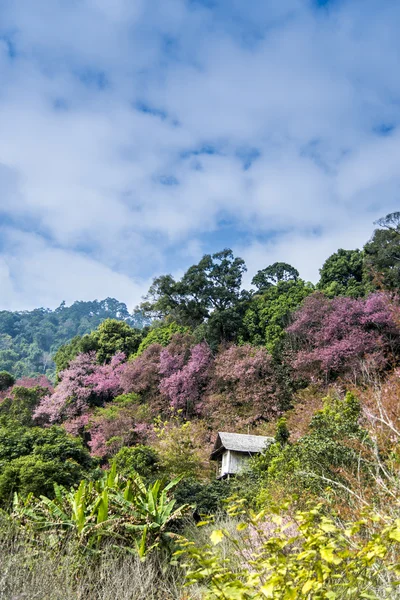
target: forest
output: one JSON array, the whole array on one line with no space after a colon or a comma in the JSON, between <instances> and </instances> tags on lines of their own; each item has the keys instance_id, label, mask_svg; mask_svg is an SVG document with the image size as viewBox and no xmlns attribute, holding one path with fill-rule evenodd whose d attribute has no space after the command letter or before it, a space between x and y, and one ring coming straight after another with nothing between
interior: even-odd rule
<instances>
[{"instance_id":1,"label":"forest","mask_svg":"<svg viewBox=\"0 0 400 600\"><path fill-rule=\"evenodd\" d=\"M1 553L0 598L193 600L200 599L400 599L400 515L398 502L400 478L400 211L379 219L372 236L360 250L339 249L321 265L319 283L305 282L295 267L283 262L267 265L252 276L251 289L243 289L244 261L229 249L205 256L178 280L168 274L156 277L141 304L130 315L125 305L113 299L21 312L0 311L0 503ZM248 461L248 467L235 477L218 480L210 456L218 431L270 436L274 442Z\"/></svg>"}]
</instances>

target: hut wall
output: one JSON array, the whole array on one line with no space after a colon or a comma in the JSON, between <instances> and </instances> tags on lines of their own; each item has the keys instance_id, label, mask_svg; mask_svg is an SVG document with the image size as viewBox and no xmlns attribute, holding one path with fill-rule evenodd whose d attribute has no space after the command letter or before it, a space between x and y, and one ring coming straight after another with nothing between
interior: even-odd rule
<instances>
[{"instance_id":1,"label":"hut wall","mask_svg":"<svg viewBox=\"0 0 400 600\"><path fill-rule=\"evenodd\" d=\"M230 457L229 472L233 474L234 473L238 473L243 470L247 463L250 458L250 454L241 452L234 451L230 451Z\"/></svg>"}]
</instances>

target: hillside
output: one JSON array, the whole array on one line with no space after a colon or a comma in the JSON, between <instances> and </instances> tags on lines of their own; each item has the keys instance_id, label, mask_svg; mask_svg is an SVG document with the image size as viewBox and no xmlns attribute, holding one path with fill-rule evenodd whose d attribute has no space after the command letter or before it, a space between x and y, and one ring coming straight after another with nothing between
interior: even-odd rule
<instances>
[{"instance_id":1,"label":"hillside","mask_svg":"<svg viewBox=\"0 0 400 600\"><path fill-rule=\"evenodd\" d=\"M126 305L113 298L108 298L104 300L88 302L78 301L67 307L64 302L54 310L39 308L32 311L13 312L9 311L0 311L0 370L8 370L17 377L21 377L44 374L52 379L55 373L55 366L53 358L58 348L76 336L80 336L90 333L103 321L108 318L124 321L132 327L142 328L144 324L143 319L140 314L133 315L129 314Z\"/></svg>"},{"instance_id":2,"label":"hillside","mask_svg":"<svg viewBox=\"0 0 400 600\"><path fill-rule=\"evenodd\" d=\"M177 281L170 274L156 278L134 317L117 300L61 306L54 311L39 310L28 313L1 313L2 339L10 344L7 367L0 375L0 512L9 528L10 509L22 535L40 535L50 527L53 547L40 537L50 560L77 552L81 566L92 560L83 580L93 590L93 580L108 551L112 560L130 556L127 569L139 569L131 552L152 570L148 580L161 582L164 588L152 591L152 598L361 598L392 598L400 553L398 521L400 398L400 212L381 218L373 235L361 250L338 250L322 264L317 285L303 281L295 267L281 261L254 273L250 291L241 286L246 264L229 249L202 258ZM272 443L248 461L245 471L227 480L217 480L209 458L218 431L274 437ZM54 353L52 369L39 362L29 362L33 346L42 356ZM45 376L27 377L39 364L42 373L57 374L55 387ZM193 522L201 517L208 536L198 532ZM177 547L187 558L169 561ZM113 575L129 583L114 562ZM72 576L70 563L62 563L66 579ZM277 569L283 563L292 583ZM193 595L181 592L185 581ZM253 563L264 578L255 577ZM38 558L33 569L44 569ZM222 525L213 525L213 518L222 519ZM134 585L141 588L137 570ZM227 558L221 560L220 543ZM22 542L25 553L31 542Z\"/></svg>"}]
</instances>

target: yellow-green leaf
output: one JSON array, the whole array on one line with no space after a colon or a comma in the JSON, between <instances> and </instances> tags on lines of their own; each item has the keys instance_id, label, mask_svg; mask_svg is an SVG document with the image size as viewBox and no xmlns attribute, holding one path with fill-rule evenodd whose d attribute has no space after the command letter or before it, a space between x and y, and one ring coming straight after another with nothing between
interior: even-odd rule
<instances>
[{"instance_id":1,"label":"yellow-green leaf","mask_svg":"<svg viewBox=\"0 0 400 600\"><path fill-rule=\"evenodd\" d=\"M396 541L400 542L400 528L395 528L397 529L392 530L389 535L389 538L395 541Z\"/></svg>"},{"instance_id":2,"label":"yellow-green leaf","mask_svg":"<svg viewBox=\"0 0 400 600\"><path fill-rule=\"evenodd\" d=\"M313 580L309 580L307 581L306 581L302 588L302 593L305 594L306 594L312 589L314 582Z\"/></svg>"},{"instance_id":3,"label":"yellow-green leaf","mask_svg":"<svg viewBox=\"0 0 400 600\"><path fill-rule=\"evenodd\" d=\"M320 551L322 559L329 563L332 563L337 565L341 563L342 559L335 555L334 554L332 549L328 548L322 548Z\"/></svg>"},{"instance_id":4,"label":"yellow-green leaf","mask_svg":"<svg viewBox=\"0 0 400 600\"><path fill-rule=\"evenodd\" d=\"M274 586L274 584L270 582L269 582L262 587L260 591L263 593L266 598L273 598Z\"/></svg>"},{"instance_id":5,"label":"yellow-green leaf","mask_svg":"<svg viewBox=\"0 0 400 600\"><path fill-rule=\"evenodd\" d=\"M210 539L213 545L217 545L218 544L223 540L224 536L222 530L215 530L211 533L210 538Z\"/></svg>"}]
</instances>

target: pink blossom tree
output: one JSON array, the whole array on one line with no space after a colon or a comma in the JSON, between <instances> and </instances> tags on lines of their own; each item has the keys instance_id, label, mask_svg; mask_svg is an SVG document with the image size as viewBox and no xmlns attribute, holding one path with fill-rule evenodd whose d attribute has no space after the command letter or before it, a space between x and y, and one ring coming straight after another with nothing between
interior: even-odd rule
<instances>
[{"instance_id":1,"label":"pink blossom tree","mask_svg":"<svg viewBox=\"0 0 400 600\"><path fill-rule=\"evenodd\" d=\"M316 379L324 378L326 380L339 375L359 375L361 368L361 361L367 361L369 365L375 369L384 368L388 363L391 353L400 347L400 331L395 321L388 297L382 293L371 294L367 299L356 299L345 297L337 297L332 300L318 292L306 298L302 307L295 313L293 322L287 330L292 342L293 350L292 366L301 374Z\"/></svg>"},{"instance_id":2,"label":"pink blossom tree","mask_svg":"<svg viewBox=\"0 0 400 600\"><path fill-rule=\"evenodd\" d=\"M97 365L95 351L84 354L80 354L71 362L69 367L59 374L61 380L53 393L44 397L35 411L34 418L39 421L54 423L66 419L72 419L86 413L91 406L103 404L119 394L121 390L121 377L125 367L124 361L125 357L122 353L115 355L110 364L102 365Z\"/></svg>"},{"instance_id":3,"label":"pink blossom tree","mask_svg":"<svg viewBox=\"0 0 400 600\"><path fill-rule=\"evenodd\" d=\"M5 390L0 390L0 402L7 397L14 398L14 389L18 387L23 387L29 389L38 387L48 391L48 393L52 393L54 389L51 383L48 378L44 375L41 375L33 377L23 377L15 381L15 383L9 388Z\"/></svg>"},{"instance_id":4,"label":"pink blossom tree","mask_svg":"<svg viewBox=\"0 0 400 600\"><path fill-rule=\"evenodd\" d=\"M205 399L203 411L213 414L223 422L233 421L237 422L248 423L276 417L279 413L281 404L278 384L271 356L266 349L247 345L238 346L233 345L220 351L215 360L213 378L210 385L210 395Z\"/></svg>"},{"instance_id":5,"label":"pink blossom tree","mask_svg":"<svg viewBox=\"0 0 400 600\"><path fill-rule=\"evenodd\" d=\"M54 390L53 386L49 380L45 375L40 375L32 377L23 377L16 380L14 386L19 386L24 387L29 389L37 387L41 387L42 388L47 389L51 392Z\"/></svg>"},{"instance_id":6,"label":"pink blossom tree","mask_svg":"<svg viewBox=\"0 0 400 600\"><path fill-rule=\"evenodd\" d=\"M186 364L183 364L184 358L182 355L177 355L171 354L168 348L163 351L160 358L160 371L163 376L159 386L160 392L170 400L170 406L175 409L184 411L186 418L193 416L207 383L209 375L209 369L212 362L212 355L209 346L204 342L194 346L191 350L189 358Z\"/></svg>"},{"instance_id":7,"label":"pink blossom tree","mask_svg":"<svg viewBox=\"0 0 400 600\"><path fill-rule=\"evenodd\" d=\"M138 357L132 361L128 362L124 371L121 376L122 391L125 393L133 392L141 395L143 399L150 402L154 397L158 395L158 388L160 381L159 364L160 366L160 354L163 348L160 344L152 344Z\"/></svg>"}]
</instances>

